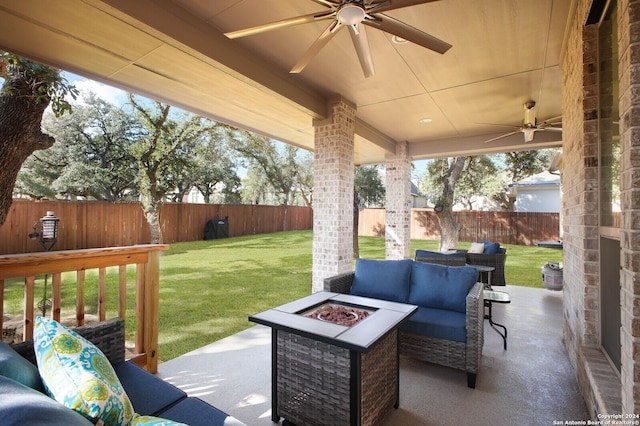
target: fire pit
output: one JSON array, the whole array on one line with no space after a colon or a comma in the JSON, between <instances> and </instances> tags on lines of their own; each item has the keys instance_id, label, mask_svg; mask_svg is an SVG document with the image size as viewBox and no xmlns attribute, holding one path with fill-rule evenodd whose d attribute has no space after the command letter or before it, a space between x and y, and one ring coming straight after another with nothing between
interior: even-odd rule
<instances>
[{"instance_id":1,"label":"fire pit","mask_svg":"<svg viewBox=\"0 0 640 426\"><path fill-rule=\"evenodd\" d=\"M249 320L272 327L272 420L277 423L281 417L294 424L333 425L337 424L366 425L379 424L388 411L399 406L399 385L398 326L417 310L417 306L328 292L319 292L298 300L252 316Z\"/></svg>"},{"instance_id":2,"label":"fire pit","mask_svg":"<svg viewBox=\"0 0 640 426\"><path fill-rule=\"evenodd\" d=\"M301 314L307 317L346 326L351 326L363 320L376 310L363 309L359 309L344 304L330 303L326 303Z\"/></svg>"}]
</instances>

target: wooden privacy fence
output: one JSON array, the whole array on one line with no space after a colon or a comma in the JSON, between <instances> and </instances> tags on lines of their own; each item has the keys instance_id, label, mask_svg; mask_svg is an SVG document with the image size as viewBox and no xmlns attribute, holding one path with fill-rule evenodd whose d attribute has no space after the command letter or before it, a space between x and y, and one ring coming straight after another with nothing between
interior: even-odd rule
<instances>
[{"instance_id":1,"label":"wooden privacy fence","mask_svg":"<svg viewBox=\"0 0 640 426\"><path fill-rule=\"evenodd\" d=\"M15 199L4 225L0 227L0 254L24 253L37 252L43 250L37 242L29 239L28 234L32 232L33 224L48 211L53 211L60 220L58 241L53 250L66 250L146 244L151 241L148 226L139 203L135 202L63 201L35 201ZM161 206L160 219L163 236L163 243L169 244L177 242L202 240L204 236L204 228L208 220L228 217L229 236L236 236L269 233L282 231L285 211L283 206L190 204L182 203L166 203ZM308 207L290 206L286 210L287 230L312 229L312 209Z\"/></svg>"},{"instance_id":2,"label":"wooden privacy fence","mask_svg":"<svg viewBox=\"0 0 640 426\"><path fill-rule=\"evenodd\" d=\"M466 241L470 242L484 240L501 242L505 244L532 245L538 241L559 241L559 213L521 212L469 211L453 212L454 219L461 224L460 241ZM435 212L431 209L420 209L416 208L412 210L411 227L411 238L419 239L440 240L440 229ZM360 209L358 235L383 236L385 231L385 209Z\"/></svg>"}]
</instances>

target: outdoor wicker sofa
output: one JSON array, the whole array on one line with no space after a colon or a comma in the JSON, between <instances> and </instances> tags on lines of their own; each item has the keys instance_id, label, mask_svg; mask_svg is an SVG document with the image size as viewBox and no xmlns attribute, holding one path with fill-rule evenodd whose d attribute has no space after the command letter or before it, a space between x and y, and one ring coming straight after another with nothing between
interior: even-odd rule
<instances>
[{"instance_id":1,"label":"outdoor wicker sofa","mask_svg":"<svg viewBox=\"0 0 640 426\"><path fill-rule=\"evenodd\" d=\"M187 396L185 392L143 369L131 361L125 361L125 348L124 319L115 318L94 325L79 327L73 330L99 348L111 364L136 413L145 416L155 416L194 426L234 426L243 424L227 414L200 399ZM0 341L0 416L6 424L52 424L77 425L92 424L89 420L46 395L36 369L31 371L36 363L36 358L33 341L26 341L9 346Z\"/></svg>"},{"instance_id":2,"label":"outdoor wicker sofa","mask_svg":"<svg viewBox=\"0 0 640 426\"><path fill-rule=\"evenodd\" d=\"M412 261L411 259L398 260L379 260L357 259L355 270L324 279L324 291L356 295L412 304L419 306L418 311L400 326L400 354L465 371L467 375L467 386L474 389L480 364L484 339L484 314L483 283L477 282L477 271L469 266L453 267Z\"/></svg>"}]
</instances>

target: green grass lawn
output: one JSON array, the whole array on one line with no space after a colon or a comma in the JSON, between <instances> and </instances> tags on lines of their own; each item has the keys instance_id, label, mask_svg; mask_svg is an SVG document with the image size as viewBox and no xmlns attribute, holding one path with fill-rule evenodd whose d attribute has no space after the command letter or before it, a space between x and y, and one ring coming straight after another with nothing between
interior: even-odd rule
<instances>
[{"instance_id":1,"label":"green grass lawn","mask_svg":"<svg viewBox=\"0 0 640 426\"><path fill-rule=\"evenodd\" d=\"M311 292L312 246L312 231L293 231L288 232L173 244L161 257L161 266L159 358L166 361L252 326L247 316L307 295ZM506 245L508 255L505 274L508 284L542 288L541 269L547 261L562 261L562 250ZM5 293L5 313L21 313L23 293L22 282L7 282ZM361 258L384 259L384 237L359 237ZM134 298L135 268L128 269L128 301L127 326L128 338L132 339L135 328L135 302ZM63 313L72 314L75 288L75 274L64 274L63 279ZM97 300L97 274L87 273L87 300ZM438 241L411 240L411 253L418 249L437 250ZM117 294L117 274L109 274L109 295ZM116 296L107 297L109 317L116 313ZM87 313L95 313L98 307L87 302ZM42 280L38 280L36 296L41 294ZM460 243L460 248L467 248L470 243Z\"/></svg>"}]
</instances>

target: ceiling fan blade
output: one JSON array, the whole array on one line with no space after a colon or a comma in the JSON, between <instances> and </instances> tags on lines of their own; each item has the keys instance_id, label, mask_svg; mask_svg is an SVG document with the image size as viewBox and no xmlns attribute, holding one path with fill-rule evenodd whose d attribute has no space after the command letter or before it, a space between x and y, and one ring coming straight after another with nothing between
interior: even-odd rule
<instances>
[{"instance_id":1,"label":"ceiling fan blade","mask_svg":"<svg viewBox=\"0 0 640 426\"><path fill-rule=\"evenodd\" d=\"M286 27L333 18L335 15L335 11L327 11L319 12L312 14L305 15L286 19L257 26L225 33L228 38L233 39L248 36Z\"/></svg>"},{"instance_id":2,"label":"ceiling fan blade","mask_svg":"<svg viewBox=\"0 0 640 426\"><path fill-rule=\"evenodd\" d=\"M369 78L375 74L374 66L366 31L364 26L354 27L356 26L348 26L349 31L361 65L365 78Z\"/></svg>"},{"instance_id":3,"label":"ceiling fan blade","mask_svg":"<svg viewBox=\"0 0 640 426\"><path fill-rule=\"evenodd\" d=\"M439 0L381 0L375 1L375 0L367 5L367 12L371 12L374 13L393 10L411 6L423 4L433 2Z\"/></svg>"},{"instance_id":4,"label":"ceiling fan blade","mask_svg":"<svg viewBox=\"0 0 640 426\"><path fill-rule=\"evenodd\" d=\"M515 134L520 133L520 130L512 132L493 138L485 141L482 143L488 143L504 138Z\"/></svg>"},{"instance_id":5,"label":"ceiling fan blade","mask_svg":"<svg viewBox=\"0 0 640 426\"><path fill-rule=\"evenodd\" d=\"M562 132L562 128L560 127L544 127L538 130L552 131L561 132Z\"/></svg>"},{"instance_id":6,"label":"ceiling fan blade","mask_svg":"<svg viewBox=\"0 0 640 426\"><path fill-rule=\"evenodd\" d=\"M290 73L300 73L320 51L344 25L339 25L337 20L330 24L320 36L316 40L294 66L290 71Z\"/></svg>"},{"instance_id":7,"label":"ceiling fan blade","mask_svg":"<svg viewBox=\"0 0 640 426\"><path fill-rule=\"evenodd\" d=\"M554 121L560 120L561 123L562 116L558 116L556 117L550 118L542 122L544 123L541 124L554 124L550 122L556 122Z\"/></svg>"},{"instance_id":8,"label":"ceiling fan blade","mask_svg":"<svg viewBox=\"0 0 640 426\"><path fill-rule=\"evenodd\" d=\"M547 129L551 126L557 125L561 125L562 121L560 119L563 117L562 116L556 117L544 121L541 123L539 123L537 127L540 129ZM557 120L559 120L561 121L557 121Z\"/></svg>"},{"instance_id":9,"label":"ceiling fan blade","mask_svg":"<svg viewBox=\"0 0 640 426\"><path fill-rule=\"evenodd\" d=\"M521 129L522 127L523 126L509 125L504 124L486 123L475 123L473 124L485 125L502 127L506 127L510 128Z\"/></svg>"},{"instance_id":10,"label":"ceiling fan blade","mask_svg":"<svg viewBox=\"0 0 640 426\"><path fill-rule=\"evenodd\" d=\"M438 53L443 54L450 49L452 45L400 21L383 14L370 15L376 19L366 19L361 23L397 36L401 38L429 49Z\"/></svg>"},{"instance_id":11,"label":"ceiling fan blade","mask_svg":"<svg viewBox=\"0 0 640 426\"><path fill-rule=\"evenodd\" d=\"M313 1L316 3L317 3L326 7L332 8L336 8L340 5L340 1L332 0L311 0Z\"/></svg>"}]
</instances>

